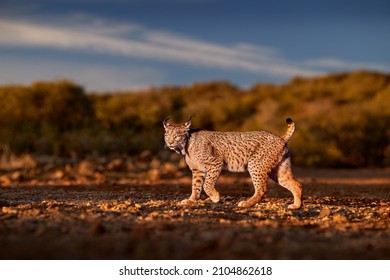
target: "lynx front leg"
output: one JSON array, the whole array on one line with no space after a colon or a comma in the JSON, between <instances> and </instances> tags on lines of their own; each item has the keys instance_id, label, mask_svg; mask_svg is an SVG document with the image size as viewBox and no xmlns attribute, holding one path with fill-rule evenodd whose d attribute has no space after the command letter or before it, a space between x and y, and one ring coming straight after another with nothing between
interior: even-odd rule
<instances>
[{"instance_id":1,"label":"lynx front leg","mask_svg":"<svg viewBox=\"0 0 390 280\"><path fill-rule=\"evenodd\" d=\"M218 167L217 167L210 169L207 171L204 185L204 189L206 193L214 203L215 203L219 202L220 198L220 196L218 192L215 188L215 184L220 174L222 167L222 166Z\"/></svg>"},{"instance_id":2,"label":"lynx front leg","mask_svg":"<svg viewBox=\"0 0 390 280\"><path fill-rule=\"evenodd\" d=\"M181 204L191 204L195 201L199 199L202 189L204 183L205 173L198 170L193 170L192 173L192 191L191 196L187 199L181 201Z\"/></svg>"}]
</instances>

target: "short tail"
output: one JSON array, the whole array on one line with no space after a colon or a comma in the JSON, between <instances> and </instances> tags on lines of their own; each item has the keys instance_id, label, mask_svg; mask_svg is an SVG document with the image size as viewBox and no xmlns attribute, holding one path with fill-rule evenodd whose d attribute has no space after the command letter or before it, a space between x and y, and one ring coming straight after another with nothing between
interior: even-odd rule
<instances>
[{"instance_id":1,"label":"short tail","mask_svg":"<svg viewBox=\"0 0 390 280\"><path fill-rule=\"evenodd\" d=\"M295 128L295 124L291 118L287 118L286 120L287 124L287 129L285 133L282 137L286 143L288 142L294 132Z\"/></svg>"}]
</instances>

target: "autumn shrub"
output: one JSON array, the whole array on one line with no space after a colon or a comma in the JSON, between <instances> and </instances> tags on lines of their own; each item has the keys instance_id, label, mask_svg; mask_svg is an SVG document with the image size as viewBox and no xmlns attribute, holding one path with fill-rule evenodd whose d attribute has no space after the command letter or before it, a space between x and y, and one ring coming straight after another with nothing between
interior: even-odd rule
<instances>
[{"instance_id":1,"label":"autumn shrub","mask_svg":"<svg viewBox=\"0 0 390 280\"><path fill-rule=\"evenodd\" d=\"M162 122L165 117L172 116L172 121L181 122L193 117L193 126L208 129L227 131L232 130L267 130L281 135L286 128L285 119L290 116L296 123L296 131L289 144L296 165L318 167L379 167L390 166L390 110L388 104L390 100L390 74L359 71L349 73L336 73L321 77L311 78L296 78L287 83L279 85L267 84L256 84L245 90L224 81L218 81L182 86L153 87L147 90L122 92L88 93L81 87L69 81L37 82L29 86L0 86L0 145L9 146L14 153L24 153L28 152L66 156L75 154L81 157L90 153L110 154L115 153L135 155L148 150L156 155L164 148Z\"/></svg>"}]
</instances>

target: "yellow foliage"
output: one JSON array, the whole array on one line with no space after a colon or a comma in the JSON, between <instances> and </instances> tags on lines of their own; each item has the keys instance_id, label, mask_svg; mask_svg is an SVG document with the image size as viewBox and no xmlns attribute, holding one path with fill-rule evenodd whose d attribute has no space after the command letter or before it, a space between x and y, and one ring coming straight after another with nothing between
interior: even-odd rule
<instances>
[{"instance_id":1,"label":"yellow foliage","mask_svg":"<svg viewBox=\"0 0 390 280\"><path fill-rule=\"evenodd\" d=\"M138 153L148 150L156 153L163 149L163 137L162 120L170 115L175 122L183 122L193 115L193 126L217 130L255 130L264 129L279 134L284 133L286 117L291 117L296 123L296 131L289 144L295 163L302 166L390 166L390 75L363 71L358 72L333 74L315 78L297 78L288 83L280 85L258 84L247 90L240 89L224 81L218 81L178 87L169 86L158 88L151 88L145 91L98 94L87 93L79 85L66 81L42 82L35 83L30 86L0 86L0 144L9 145L13 151L21 153L26 152L69 154L76 152L81 154L93 152L106 153L118 152L123 153Z\"/></svg>"}]
</instances>

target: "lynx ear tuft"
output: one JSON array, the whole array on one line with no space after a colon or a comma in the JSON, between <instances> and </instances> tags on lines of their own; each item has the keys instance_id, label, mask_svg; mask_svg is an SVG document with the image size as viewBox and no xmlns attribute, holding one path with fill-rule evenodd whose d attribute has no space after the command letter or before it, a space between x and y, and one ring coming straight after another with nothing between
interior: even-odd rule
<instances>
[{"instance_id":1,"label":"lynx ear tuft","mask_svg":"<svg viewBox=\"0 0 390 280\"><path fill-rule=\"evenodd\" d=\"M171 126L170 122L169 124L168 121L170 118L171 117L166 117L168 118L164 119L163 124L164 128L168 128L166 127Z\"/></svg>"},{"instance_id":2,"label":"lynx ear tuft","mask_svg":"<svg viewBox=\"0 0 390 280\"><path fill-rule=\"evenodd\" d=\"M187 128L188 130L191 125L192 116L191 116L188 121L184 124Z\"/></svg>"}]
</instances>

